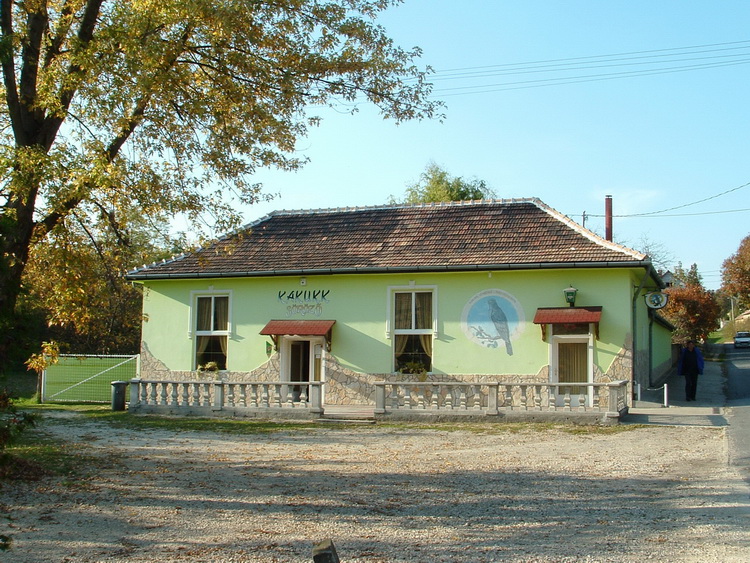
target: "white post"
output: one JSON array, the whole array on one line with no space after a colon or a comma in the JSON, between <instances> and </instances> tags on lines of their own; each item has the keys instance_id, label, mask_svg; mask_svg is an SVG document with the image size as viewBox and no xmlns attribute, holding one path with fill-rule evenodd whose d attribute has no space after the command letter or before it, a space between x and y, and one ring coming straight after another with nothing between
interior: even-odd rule
<instances>
[{"instance_id":1,"label":"white post","mask_svg":"<svg viewBox=\"0 0 750 563\"><path fill-rule=\"evenodd\" d=\"M320 384L310 384L310 391L311 395L310 397L311 413L321 414L321 416L324 412L322 401L322 390Z\"/></svg>"},{"instance_id":2,"label":"white post","mask_svg":"<svg viewBox=\"0 0 750 563\"><path fill-rule=\"evenodd\" d=\"M212 384L214 391L214 403L212 409L213 411L222 410L224 405L225 399L225 392L224 385L222 381L213 381Z\"/></svg>"},{"instance_id":3,"label":"white post","mask_svg":"<svg viewBox=\"0 0 750 563\"><path fill-rule=\"evenodd\" d=\"M381 414L385 413L385 384L375 384L375 413Z\"/></svg>"},{"instance_id":4,"label":"white post","mask_svg":"<svg viewBox=\"0 0 750 563\"><path fill-rule=\"evenodd\" d=\"M664 385L664 407L668 407L669 406L668 399L668 385L666 382Z\"/></svg>"},{"instance_id":5,"label":"white post","mask_svg":"<svg viewBox=\"0 0 750 563\"><path fill-rule=\"evenodd\" d=\"M499 385L496 383L492 383L488 385L488 405L487 414L498 414L498 397Z\"/></svg>"},{"instance_id":6,"label":"white post","mask_svg":"<svg viewBox=\"0 0 750 563\"><path fill-rule=\"evenodd\" d=\"M139 394L140 380L138 379L131 379L129 387L130 391L129 410L135 410L139 406L140 400L140 392Z\"/></svg>"}]
</instances>

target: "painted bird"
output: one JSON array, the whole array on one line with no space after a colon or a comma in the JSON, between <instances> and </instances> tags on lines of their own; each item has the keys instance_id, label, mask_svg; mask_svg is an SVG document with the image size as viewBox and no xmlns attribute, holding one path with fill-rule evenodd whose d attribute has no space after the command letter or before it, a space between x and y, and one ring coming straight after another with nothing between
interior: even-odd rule
<instances>
[{"instance_id":1,"label":"painted bird","mask_svg":"<svg viewBox=\"0 0 750 563\"><path fill-rule=\"evenodd\" d=\"M495 299L489 299L488 301L490 318L494 325L498 333L498 335L505 343L508 355L513 355L512 345L511 343L507 318Z\"/></svg>"}]
</instances>

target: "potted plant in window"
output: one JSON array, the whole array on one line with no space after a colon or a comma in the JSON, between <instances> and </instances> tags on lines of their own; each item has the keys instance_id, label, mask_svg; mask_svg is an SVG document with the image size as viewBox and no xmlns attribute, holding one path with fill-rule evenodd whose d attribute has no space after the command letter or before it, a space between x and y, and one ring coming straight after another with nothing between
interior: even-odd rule
<instances>
[{"instance_id":1,"label":"potted plant in window","mask_svg":"<svg viewBox=\"0 0 750 563\"><path fill-rule=\"evenodd\" d=\"M203 376L212 378L216 378L219 371L219 367L216 361L210 361L198 366L198 370L199 374Z\"/></svg>"},{"instance_id":2,"label":"potted plant in window","mask_svg":"<svg viewBox=\"0 0 750 563\"><path fill-rule=\"evenodd\" d=\"M415 361L411 361L404 364L401 368L400 372L403 374L409 374L416 375L416 379L421 382L426 381L427 377L427 371L424 365L420 362Z\"/></svg>"}]
</instances>

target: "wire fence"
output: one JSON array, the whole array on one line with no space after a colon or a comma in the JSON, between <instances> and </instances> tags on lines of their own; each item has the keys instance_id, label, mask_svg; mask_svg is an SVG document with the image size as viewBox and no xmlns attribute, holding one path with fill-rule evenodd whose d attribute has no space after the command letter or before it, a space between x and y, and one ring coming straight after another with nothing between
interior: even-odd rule
<instances>
[{"instance_id":1,"label":"wire fence","mask_svg":"<svg viewBox=\"0 0 750 563\"><path fill-rule=\"evenodd\" d=\"M42 402L77 402L110 403L112 395L111 381L128 381L138 377L140 355L70 355L66 354L59 356L57 363L49 366L43 373L42 382Z\"/></svg>"}]
</instances>

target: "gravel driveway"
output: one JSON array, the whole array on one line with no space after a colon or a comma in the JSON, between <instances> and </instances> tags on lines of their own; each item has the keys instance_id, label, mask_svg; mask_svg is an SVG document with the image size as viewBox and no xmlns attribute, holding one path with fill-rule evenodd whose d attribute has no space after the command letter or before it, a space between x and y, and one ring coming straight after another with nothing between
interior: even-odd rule
<instances>
[{"instance_id":1,"label":"gravel driveway","mask_svg":"<svg viewBox=\"0 0 750 563\"><path fill-rule=\"evenodd\" d=\"M725 428L692 427L637 427L626 431L574 432L557 429L487 427L487 432L369 426L326 427L241 436L209 432L133 431L74 415L61 415L47 420L41 430L73 445L89 468L87 478L73 482L60 478L32 483L6 483L0 491L0 534L12 539L12 550L0 553L0 562L310 562L313 544L331 538L343 562L633 561L676 561L725 562L750 560L750 488L727 463Z\"/></svg>"}]
</instances>

